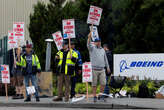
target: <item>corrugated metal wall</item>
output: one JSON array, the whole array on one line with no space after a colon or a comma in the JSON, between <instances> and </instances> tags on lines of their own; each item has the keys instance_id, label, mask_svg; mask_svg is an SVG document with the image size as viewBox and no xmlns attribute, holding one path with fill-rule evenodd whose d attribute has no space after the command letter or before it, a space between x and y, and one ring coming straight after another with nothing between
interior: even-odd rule
<instances>
[{"instance_id":1,"label":"corrugated metal wall","mask_svg":"<svg viewBox=\"0 0 164 110\"><path fill-rule=\"evenodd\" d=\"M30 38L29 37L28 28L27 29L29 22L29 16L30 14L33 10L33 5L37 3L37 1L42 1L46 3L50 2L48 1L50 0L0 0L0 38L2 38L2 37L7 35L8 34L8 30L12 30L13 26L13 22L25 22L25 38L26 40Z\"/></svg>"}]
</instances>

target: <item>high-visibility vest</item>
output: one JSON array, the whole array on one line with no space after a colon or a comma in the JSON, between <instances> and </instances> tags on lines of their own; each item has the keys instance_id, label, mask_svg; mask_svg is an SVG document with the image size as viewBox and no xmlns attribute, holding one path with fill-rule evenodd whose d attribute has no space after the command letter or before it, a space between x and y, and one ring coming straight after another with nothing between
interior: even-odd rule
<instances>
[{"instance_id":1,"label":"high-visibility vest","mask_svg":"<svg viewBox=\"0 0 164 110\"><path fill-rule=\"evenodd\" d=\"M72 53L72 57L76 58L77 59L78 59L78 55L75 51L71 49L68 53L66 59L65 71L65 75L70 74L74 75L73 74L75 73L75 70L72 70L72 73L67 73L70 71L67 69L73 69L69 67L75 67L76 62L73 62L71 59L71 55ZM63 60L63 53L64 52L60 51L56 54L59 56L59 61L58 66L61 67Z\"/></svg>"},{"instance_id":2,"label":"high-visibility vest","mask_svg":"<svg viewBox=\"0 0 164 110\"><path fill-rule=\"evenodd\" d=\"M19 63L17 60L16 62L17 67L18 66L22 66L23 67L25 62L22 56L21 55Z\"/></svg>"},{"instance_id":3,"label":"high-visibility vest","mask_svg":"<svg viewBox=\"0 0 164 110\"><path fill-rule=\"evenodd\" d=\"M38 70L41 70L41 68L39 60L37 56L37 55L32 54L32 66L36 66ZM20 63L22 67L26 68L27 64L26 60L26 56L23 58L22 56L23 60L21 60L21 63Z\"/></svg>"}]
</instances>

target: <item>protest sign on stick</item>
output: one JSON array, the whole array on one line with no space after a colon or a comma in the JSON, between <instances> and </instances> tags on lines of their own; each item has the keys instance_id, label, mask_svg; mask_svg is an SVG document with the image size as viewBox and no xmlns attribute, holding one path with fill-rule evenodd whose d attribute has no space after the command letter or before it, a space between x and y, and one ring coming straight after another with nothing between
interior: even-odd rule
<instances>
[{"instance_id":1,"label":"protest sign on stick","mask_svg":"<svg viewBox=\"0 0 164 110\"><path fill-rule=\"evenodd\" d=\"M25 45L24 44L24 22L14 22L13 27L14 36L17 42L18 47L21 46Z\"/></svg>"},{"instance_id":2,"label":"protest sign on stick","mask_svg":"<svg viewBox=\"0 0 164 110\"><path fill-rule=\"evenodd\" d=\"M17 47L17 42L15 37L14 36L14 32L12 31L8 31L8 46L9 50Z\"/></svg>"},{"instance_id":3,"label":"protest sign on stick","mask_svg":"<svg viewBox=\"0 0 164 110\"><path fill-rule=\"evenodd\" d=\"M66 19L68 20L64 20L62 21L63 25L63 35L64 39L73 38L75 38L75 20L73 19Z\"/></svg>"},{"instance_id":4,"label":"protest sign on stick","mask_svg":"<svg viewBox=\"0 0 164 110\"><path fill-rule=\"evenodd\" d=\"M82 71L82 79L83 83L86 83L87 92L86 93L86 97L88 101L88 82L92 82L92 69L91 62L85 62L84 64L83 62Z\"/></svg>"},{"instance_id":5,"label":"protest sign on stick","mask_svg":"<svg viewBox=\"0 0 164 110\"><path fill-rule=\"evenodd\" d=\"M1 71L2 83L5 84L6 100L7 99L8 101L8 84L10 83L10 79L9 66L7 65L1 65Z\"/></svg>"},{"instance_id":6,"label":"protest sign on stick","mask_svg":"<svg viewBox=\"0 0 164 110\"><path fill-rule=\"evenodd\" d=\"M63 39L62 35L60 31L57 32L56 31L53 35L52 33L53 39L56 45L58 50L61 50L62 49Z\"/></svg>"},{"instance_id":7,"label":"protest sign on stick","mask_svg":"<svg viewBox=\"0 0 164 110\"><path fill-rule=\"evenodd\" d=\"M16 38L14 35L14 32L12 31L8 31L8 46L9 50L12 49L13 50L14 62L16 61L15 54L15 49L13 49L18 47L18 46ZM15 65L14 65L15 67L17 66Z\"/></svg>"},{"instance_id":8,"label":"protest sign on stick","mask_svg":"<svg viewBox=\"0 0 164 110\"><path fill-rule=\"evenodd\" d=\"M88 16L87 23L90 24L97 25L98 26L99 25L102 13L102 9L98 7L94 6L90 6L90 8Z\"/></svg>"}]
</instances>

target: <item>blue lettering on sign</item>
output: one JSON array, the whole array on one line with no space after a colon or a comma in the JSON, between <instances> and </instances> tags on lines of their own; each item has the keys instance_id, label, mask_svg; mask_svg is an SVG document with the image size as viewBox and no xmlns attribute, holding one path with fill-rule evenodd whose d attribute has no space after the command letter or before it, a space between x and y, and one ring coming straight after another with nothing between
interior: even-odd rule
<instances>
[{"instance_id":1,"label":"blue lettering on sign","mask_svg":"<svg viewBox=\"0 0 164 110\"><path fill-rule=\"evenodd\" d=\"M127 69L134 68L134 67L137 68L155 68L155 67L159 68L163 66L164 65L164 61L134 61L130 62L130 65L127 64L126 60L121 60L120 63L120 72L122 72Z\"/></svg>"}]
</instances>

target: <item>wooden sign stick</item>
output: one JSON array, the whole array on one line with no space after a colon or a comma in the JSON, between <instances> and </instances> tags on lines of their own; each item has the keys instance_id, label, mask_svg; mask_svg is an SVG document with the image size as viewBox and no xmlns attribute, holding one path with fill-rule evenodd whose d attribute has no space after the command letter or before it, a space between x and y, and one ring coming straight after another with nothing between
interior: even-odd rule
<instances>
[{"instance_id":1,"label":"wooden sign stick","mask_svg":"<svg viewBox=\"0 0 164 110\"><path fill-rule=\"evenodd\" d=\"M86 82L86 98L88 102L88 82Z\"/></svg>"},{"instance_id":2,"label":"wooden sign stick","mask_svg":"<svg viewBox=\"0 0 164 110\"><path fill-rule=\"evenodd\" d=\"M72 55L71 46L71 40L69 36L69 43L70 55L72 59Z\"/></svg>"},{"instance_id":3,"label":"wooden sign stick","mask_svg":"<svg viewBox=\"0 0 164 110\"><path fill-rule=\"evenodd\" d=\"M6 95L6 99L8 102L8 86L6 82L5 85L5 89Z\"/></svg>"}]
</instances>

